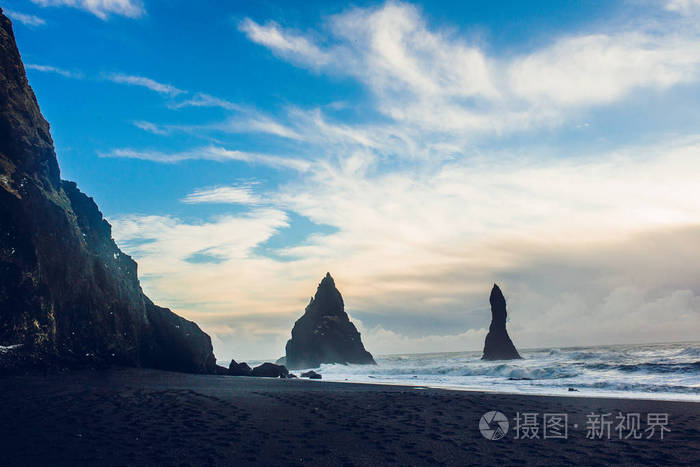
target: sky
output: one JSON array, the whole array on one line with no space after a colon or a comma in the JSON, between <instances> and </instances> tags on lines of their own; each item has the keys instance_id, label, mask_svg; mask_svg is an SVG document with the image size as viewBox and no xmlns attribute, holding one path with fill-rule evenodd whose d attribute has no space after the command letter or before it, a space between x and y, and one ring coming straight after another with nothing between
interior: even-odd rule
<instances>
[{"instance_id":1,"label":"sky","mask_svg":"<svg viewBox=\"0 0 700 467\"><path fill-rule=\"evenodd\" d=\"M292 327L327 271L331 272L368 350L375 354L480 350L490 322L488 298L492 283L499 283L508 301L510 335L518 348L697 340L700 323L700 0L571 1L299 2L112 0L7 0L1 6L12 20L31 86L51 127L63 178L73 180L100 205L119 246L138 261L142 288L157 303L195 321L211 335L217 359L265 359L281 357Z\"/></svg>"}]
</instances>

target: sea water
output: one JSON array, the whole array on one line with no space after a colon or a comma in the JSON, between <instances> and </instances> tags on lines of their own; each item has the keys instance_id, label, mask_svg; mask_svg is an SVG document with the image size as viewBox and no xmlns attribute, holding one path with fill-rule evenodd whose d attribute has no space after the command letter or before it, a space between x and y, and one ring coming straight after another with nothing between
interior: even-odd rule
<instances>
[{"instance_id":1,"label":"sea water","mask_svg":"<svg viewBox=\"0 0 700 467\"><path fill-rule=\"evenodd\" d=\"M500 361L482 361L480 352L434 353L376 356L377 365L323 365L315 370L323 374L323 381L339 381L396 384L528 394L602 396L700 401L700 343L676 343L672 344L626 345L591 347L527 349L520 350L522 360Z\"/></svg>"}]
</instances>

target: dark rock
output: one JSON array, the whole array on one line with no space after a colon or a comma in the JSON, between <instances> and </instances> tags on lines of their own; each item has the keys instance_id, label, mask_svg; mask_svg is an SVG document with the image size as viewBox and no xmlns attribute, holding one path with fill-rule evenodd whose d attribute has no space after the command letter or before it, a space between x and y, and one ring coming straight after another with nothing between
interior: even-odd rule
<instances>
[{"instance_id":1,"label":"dark rock","mask_svg":"<svg viewBox=\"0 0 700 467\"><path fill-rule=\"evenodd\" d=\"M296 379L298 378L295 374L291 373L290 372L287 376L288 379Z\"/></svg>"},{"instance_id":2,"label":"dark rock","mask_svg":"<svg viewBox=\"0 0 700 467\"><path fill-rule=\"evenodd\" d=\"M252 376L252 370L248 364L244 362L238 363L234 360L232 360L229 366L228 370L228 374L232 376Z\"/></svg>"},{"instance_id":3,"label":"dark rock","mask_svg":"<svg viewBox=\"0 0 700 467\"><path fill-rule=\"evenodd\" d=\"M311 370L306 372L301 373L301 375L300 376L304 378L317 379L322 379L322 375L315 372L316 371Z\"/></svg>"},{"instance_id":4,"label":"dark rock","mask_svg":"<svg viewBox=\"0 0 700 467\"><path fill-rule=\"evenodd\" d=\"M229 370L225 367L221 366L217 364L215 370L215 374L220 375L227 375L229 374Z\"/></svg>"},{"instance_id":5,"label":"dark rock","mask_svg":"<svg viewBox=\"0 0 700 467\"><path fill-rule=\"evenodd\" d=\"M307 306L304 314L295 324L292 331L292 338L286 343L286 363L288 367L293 369L318 367L323 363L362 364L376 364L372 356L364 347L361 341L360 334L350 320L344 309L344 305L342 297L335 285L333 278L328 272L319 285L315 295Z\"/></svg>"},{"instance_id":6,"label":"dark rock","mask_svg":"<svg viewBox=\"0 0 700 467\"><path fill-rule=\"evenodd\" d=\"M521 358L510 338L506 329L506 319L507 315L506 308L506 301L499 287L495 283L490 296L492 319L487 337L486 338L482 360L498 360L519 359Z\"/></svg>"},{"instance_id":7,"label":"dark rock","mask_svg":"<svg viewBox=\"0 0 700 467\"><path fill-rule=\"evenodd\" d=\"M568 387L568 391L571 392L578 392L578 390L572 387Z\"/></svg>"},{"instance_id":8,"label":"dark rock","mask_svg":"<svg viewBox=\"0 0 700 467\"><path fill-rule=\"evenodd\" d=\"M111 237L111 227L103 217L93 199L80 192L75 183L61 180L48 124L41 114L34 94L27 81L10 22L0 11L0 345L23 344L22 353L17 359L27 366L57 365L63 367L112 365L142 366L186 372L216 373L216 366L210 338L196 324L152 303L143 293L138 280L136 263L119 249Z\"/></svg>"},{"instance_id":9,"label":"dark rock","mask_svg":"<svg viewBox=\"0 0 700 467\"><path fill-rule=\"evenodd\" d=\"M285 366L278 365L268 362L256 367L252 371L251 376L257 377L261 377L286 378L289 373Z\"/></svg>"}]
</instances>

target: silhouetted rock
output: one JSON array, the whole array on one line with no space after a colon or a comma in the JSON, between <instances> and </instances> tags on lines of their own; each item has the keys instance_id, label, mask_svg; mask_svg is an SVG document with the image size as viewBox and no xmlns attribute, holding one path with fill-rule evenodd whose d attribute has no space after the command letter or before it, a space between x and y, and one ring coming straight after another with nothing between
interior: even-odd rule
<instances>
[{"instance_id":1,"label":"silhouetted rock","mask_svg":"<svg viewBox=\"0 0 700 467\"><path fill-rule=\"evenodd\" d=\"M292 331L292 338L286 343L286 365L291 369L319 367L322 363L363 364L376 364L371 354L366 351L361 341L360 334L350 321L345 311L342 296L335 286L333 278L328 272L319 285L315 295L307 306L304 314L295 324Z\"/></svg>"},{"instance_id":2,"label":"silhouetted rock","mask_svg":"<svg viewBox=\"0 0 700 467\"><path fill-rule=\"evenodd\" d=\"M34 94L27 81L9 19L0 11L0 345L24 344L16 360L26 366L55 365L65 367L85 365L96 366L112 364L149 367L186 372L216 373L216 366L210 338L196 324L152 303L143 293L138 280L136 263L119 249L111 237L111 228L92 199L79 191L75 183L61 180L48 124L41 114Z\"/></svg>"},{"instance_id":3,"label":"silhouetted rock","mask_svg":"<svg viewBox=\"0 0 700 467\"><path fill-rule=\"evenodd\" d=\"M228 374L234 376L251 376L252 370L248 364L244 362L238 363L234 360L232 360L229 366L228 370Z\"/></svg>"},{"instance_id":4,"label":"silhouetted rock","mask_svg":"<svg viewBox=\"0 0 700 467\"><path fill-rule=\"evenodd\" d=\"M301 377L305 378L316 379L322 379L322 375L317 373L313 370L309 370L309 371L301 373Z\"/></svg>"},{"instance_id":5,"label":"silhouetted rock","mask_svg":"<svg viewBox=\"0 0 700 467\"><path fill-rule=\"evenodd\" d=\"M269 363L264 363L252 369L251 376L257 377L261 377L286 378L289 373L285 366L278 365L267 362Z\"/></svg>"},{"instance_id":6,"label":"silhouetted rock","mask_svg":"<svg viewBox=\"0 0 700 467\"><path fill-rule=\"evenodd\" d=\"M490 296L492 319L489 330L485 342L484 350L482 359L487 360L500 360L517 359L521 358L507 333L506 326L506 319L507 315L506 308L506 301L499 287L495 283Z\"/></svg>"}]
</instances>

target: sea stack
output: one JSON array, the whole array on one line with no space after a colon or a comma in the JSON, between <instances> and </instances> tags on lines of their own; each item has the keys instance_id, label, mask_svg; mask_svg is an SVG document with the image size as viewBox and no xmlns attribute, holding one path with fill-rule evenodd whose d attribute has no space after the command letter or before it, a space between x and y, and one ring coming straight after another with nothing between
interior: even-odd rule
<instances>
[{"instance_id":1,"label":"sea stack","mask_svg":"<svg viewBox=\"0 0 700 467\"><path fill-rule=\"evenodd\" d=\"M215 373L216 366L210 337L194 323L156 305L143 293L137 277L137 264L117 247L111 236L111 226L103 217L94 200L81 192L75 183L62 180L47 121L43 117L27 78L15 41L11 23L0 8L0 345L14 350L0 354L0 372L21 371L28 367L56 367L99 366L112 364L149 367L194 373Z\"/></svg>"},{"instance_id":2,"label":"sea stack","mask_svg":"<svg viewBox=\"0 0 700 467\"><path fill-rule=\"evenodd\" d=\"M376 364L372 356L364 347L361 341L360 334L350 320L344 309L343 299L331 276L328 272L319 285L315 295L306 308L303 316L295 322L292 332L292 338L286 343L286 366L291 369L308 368L315 368L324 363L359 364Z\"/></svg>"},{"instance_id":3,"label":"sea stack","mask_svg":"<svg viewBox=\"0 0 700 467\"><path fill-rule=\"evenodd\" d=\"M498 285L494 284L491 292L490 299L492 318L488 335L487 333L482 360L501 360L520 359L520 356L509 336L506 329L506 319L507 315L506 308L506 301Z\"/></svg>"}]
</instances>

